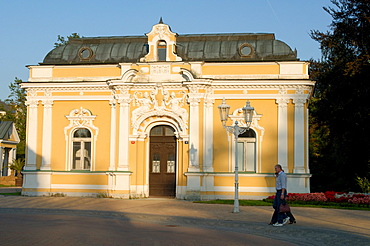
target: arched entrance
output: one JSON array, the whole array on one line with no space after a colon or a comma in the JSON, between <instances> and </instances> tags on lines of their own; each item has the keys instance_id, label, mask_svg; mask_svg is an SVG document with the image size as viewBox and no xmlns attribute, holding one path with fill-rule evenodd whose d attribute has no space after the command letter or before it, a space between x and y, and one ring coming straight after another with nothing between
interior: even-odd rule
<instances>
[{"instance_id":1,"label":"arched entrance","mask_svg":"<svg viewBox=\"0 0 370 246\"><path fill-rule=\"evenodd\" d=\"M150 132L150 148L149 171L149 197L175 197L176 185L176 142L175 131L172 127L165 125L160 125L152 128Z\"/></svg>"}]
</instances>

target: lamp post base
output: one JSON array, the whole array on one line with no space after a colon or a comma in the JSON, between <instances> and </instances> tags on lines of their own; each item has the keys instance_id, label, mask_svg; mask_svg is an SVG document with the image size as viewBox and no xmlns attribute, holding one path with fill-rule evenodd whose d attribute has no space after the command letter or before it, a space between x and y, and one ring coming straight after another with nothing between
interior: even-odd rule
<instances>
[{"instance_id":1,"label":"lamp post base","mask_svg":"<svg viewBox=\"0 0 370 246\"><path fill-rule=\"evenodd\" d=\"M240 212L239 207L239 201L238 200L234 200L234 206L233 213L239 213Z\"/></svg>"}]
</instances>

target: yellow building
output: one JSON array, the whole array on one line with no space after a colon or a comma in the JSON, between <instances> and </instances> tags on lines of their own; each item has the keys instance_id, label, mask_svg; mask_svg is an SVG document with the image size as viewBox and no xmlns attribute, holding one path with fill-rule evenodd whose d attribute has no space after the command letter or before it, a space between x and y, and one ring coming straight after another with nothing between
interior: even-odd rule
<instances>
[{"instance_id":1,"label":"yellow building","mask_svg":"<svg viewBox=\"0 0 370 246\"><path fill-rule=\"evenodd\" d=\"M0 174L0 184L5 185L15 185L15 177L10 168L10 166L16 158L17 145L20 141L17 131L13 122L11 121L0 121L0 161L1 165ZM2 111L4 115L6 111Z\"/></svg>"},{"instance_id":2,"label":"yellow building","mask_svg":"<svg viewBox=\"0 0 370 246\"><path fill-rule=\"evenodd\" d=\"M28 117L27 126L27 154L23 190L23 195L47 195L62 193L71 196L92 196L102 194L115 197L130 198L172 196L181 199L217 199L232 198L234 193L235 144L232 137L227 134L220 121L218 107L224 98L231 107L229 124L234 124L237 119L243 127L241 109L248 99L255 110L250 130L239 136L239 168L240 198L245 199L263 198L275 192L274 164L280 163L288 174L289 192L309 192L308 137L308 115L307 102L315 84L308 77L308 63L297 59L296 52L283 42L276 40L273 34L213 34L179 35L172 32L169 26L160 21L144 36L103 37L71 39L67 45L60 46L49 52L41 64L29 67L31 78L21 86L27 90Z\"/></svg>"}]
</instances>

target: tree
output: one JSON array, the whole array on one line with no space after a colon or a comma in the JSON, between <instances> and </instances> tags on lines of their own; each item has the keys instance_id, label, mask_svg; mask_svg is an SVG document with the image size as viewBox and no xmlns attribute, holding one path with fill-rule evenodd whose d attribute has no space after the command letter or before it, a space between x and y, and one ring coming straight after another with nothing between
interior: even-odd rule
<instances>
[{"instance_id":1,"label":"tree","mask_svg":"<svg viewBox=\"0 0 370 246\"><path fill-rule=\"evenodd\" d=\"M67 36L67 38L64 37L60 35L58 35L57 42L54 43L54 47L58 47L63 45L67 45L68 44L68 40L72 38L81 38L84 36L81 36L77 33L72 33L71 35Z\"/></svg>"},{"instance_id":2,"label":"tree","mask_svg":"<svg viewBox=\"0 0 370 246\"><path fill-rule=\"evenodd\" d=\"M27 108L25 103L26 101L26 90L20 87L20 83L23 81L15 77L14 83L13 81L9 86L11 93L5 101L6 106L2 105L1 104L0 109L6 112L6 114L0 116L0 121L12 121L15 125L21 142L17 145L17 157L24 157L25 155L26 126L27 112Z\"/></svg>"},{"instance_id":3,"label":"tree","mask_svg":"<svg viewBox=\"0 0 370 246\"><path fill-rule=\"evenodd\" d=\"M311 62L311 76L316 82L314 97L310 103L310 166L312 174L311 184L314 191L335 190L358 190L356 183L356 176L369 176L370 162L370 109L369 105L370 81L370 0L332 0L333 7L324 7L325 11L331 15L333 19L329 31L324 33L316 30L311 31L311 37L320 43L322 54L322 60Z\"/></svg>"}]
</instances>

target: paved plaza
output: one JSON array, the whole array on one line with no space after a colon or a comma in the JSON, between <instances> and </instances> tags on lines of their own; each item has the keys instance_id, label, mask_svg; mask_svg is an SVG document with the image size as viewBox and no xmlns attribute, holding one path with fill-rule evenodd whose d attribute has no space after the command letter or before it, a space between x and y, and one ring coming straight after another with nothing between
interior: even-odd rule
<instances>
[{"instance_id":1,"label":"paved plaza","mask_svg":"<svg viewBox=\"0 0 370 246\"><path fill-rule=\"evenodd\" d=\"M143 199L129 200L97 198L61 197L40 197L0 196L0 226L1 236L0 245L370 245L370 211L343 210L314 208L291 208L297 220L297 224L274 227L267 225L271 218L272 208L259 206L249 207L241 207L241 213L231 213L233 205L225 205L203 204L173 199Z\"/></svg>"}]
</instances>

